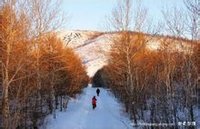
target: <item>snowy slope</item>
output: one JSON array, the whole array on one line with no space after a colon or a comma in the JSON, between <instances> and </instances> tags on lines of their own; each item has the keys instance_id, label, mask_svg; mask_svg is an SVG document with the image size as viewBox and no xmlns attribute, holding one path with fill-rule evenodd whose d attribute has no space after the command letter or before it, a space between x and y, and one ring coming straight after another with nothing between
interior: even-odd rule
<instances>
[{"instance_id":1,"label":"snowy slope","mask_svg":"<svg viewBox=\"0 0 200 129\"><path fill-rule=\"evenodd\" d=\"M110 43L109 36L111 35L104 34L99 32L89 31L63 31L58 33L58 37L60 37L64 42L64 44L68 46L73 48L79 55L86 66L88 74L91 78L96 72L96 71L105 65L106 61L105 55L102 53L106 51L111 47L109 47Z\"/></svg>"},{"instance_id":2,"label":"snowy slope","mask_svg":"<svg viewBox=\"0 0 200 129\"><path fill-rule=\"evenodd\" d=\"M91 77L95 74L97 70L101 68L106 64L106 60L105 51L108 51L110 47L110 43L111 44L109 39L109 35L104 34L100 36L99 36L94 39L92 39L85 42L88 44L83 47L80 47L75 50L81 55L81 56L84 61L85 65L86 64L88 75Z\"/></svg>"},{"instance_id":3,"label":"snowy slope","mask_svg":"<svg viewBox=\"0 0 200 129\"><path fill-rule=\"evenodd\" d=\"M112 94L105 89L100 89L101 91L100 95L97 99L97 108L94 110L92 109L91 100L94 95L95 95L95 91L96 89L91 87L87 87L86 89L85 87L83 94L76 100L72 100L70 101L66 112L62 112L58 113L57 118L53 120L53 116L49 116L46 120L48 121L47 124L46 129L132 129L131 125L131 121L129 120L127 115L122 111L122 107L112 95ZM40 128L43 129L45 128Z\"/></svg>"},{"instance_id":4,"label":"snowy slope","mask_svg":"<svg viewBox=\"0 0 200 129\"><path fill-rule=\"evenodd\" d=\"M97 70L101 68L107 63L107 59L105 53L111 48L112 42L112 37L115 37L119 35L119 33L114 33L116 32L110 33L106 33L91 31L85 31L78 30L74 31L64 31L58 32L58 37L62 39L64 44L65 45L73 48L78 54L81 57L82 61L86 66L88 75L91 77L95 74ZM187 43L186 44L187 40L182 40L181 42L172 37L160 36L153 36L146 34L148 35L146 35L149 40L147 44L147 48L154 50L159 49L161 44L159 43L162 41L166 42L166 44L170 44L170 50L177 51L177 50L182 51L184 48L184 51L189 49L191 45ZM134 33L133 31L133 35L137 33L136 32Z\"/></svg>"}]
</instances>

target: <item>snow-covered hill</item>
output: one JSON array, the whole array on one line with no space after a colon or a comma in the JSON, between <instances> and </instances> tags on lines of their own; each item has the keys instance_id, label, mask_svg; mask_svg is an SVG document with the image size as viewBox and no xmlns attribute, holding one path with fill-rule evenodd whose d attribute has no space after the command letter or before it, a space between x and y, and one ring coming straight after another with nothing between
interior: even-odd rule
<instances>
[{"instance_id":1,"label":"snow-covered hill","mask_svg":"<svg viewBox=\"0 0 200 129\"><path fill-rule=\"evenodd\" d=\"M110 46L109 46L110 44L109 35L103 33L91 31L61 31L63 32L59 32L58 35L64 42L64 44L70 47L71 47L78 53L82 60L85 65L86 65L88 74L91 78L96 72L96 71L105 65L106 61L105 55L102 53L106 53L103 51L105 51L109 50Z\"/></svg>"},{"instance_id":2,"label":"snow-covered hill","mask_svg":"<svg viewBox=\"0 0 200 129\"><path fill-rule=\"evenodd\" d=\"M87 31L77 30L75 31L64 31L58 32L58 37L62 39L64 41L64 45L71 47L77 52L86 66L88 74L91 77L95 74L97 70L103 67L106 63L106 54L105 56L106 51L109 51L110 47L112 44L112 37L115 37L119 35L119 33L107 33L92 31ZM184 39L178 40L176 38L163 36L156 36L146 35L148 39L147 48L154 50L158 49L160 46L160 42L163 41L167 43L165 44L170 44L170 49L173 50L183 50L184 48L184 51L191 47L192 46L188 43L189 41ZM131 34L136 34L136 31Z\"/></svg>"}]
</instances>

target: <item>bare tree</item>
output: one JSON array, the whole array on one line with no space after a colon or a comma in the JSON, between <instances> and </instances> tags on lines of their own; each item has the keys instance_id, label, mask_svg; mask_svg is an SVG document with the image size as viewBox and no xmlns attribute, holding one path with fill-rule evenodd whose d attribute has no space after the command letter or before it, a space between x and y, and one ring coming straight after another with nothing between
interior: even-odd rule
<instances>
[{"instance_id":1,"label":"bare tree","mask_svg":"<svg viewBox=\"0 0 200 129\"><path fill-rule=\"evenodd\" d=\"M184 0L185 5L188 10L188 16L186 26L187 24L188 29L187 29L193 40L199 40L200 38L200 17L199 19L200 15L200 4L199 0Z\"/></svg>"},{"instance_id":2,"label":"bare tree","mask_svg":"<svg viewBox=\"0 0 200 129\"><path fill-rule=\"evenodd\" d=\"M181 36L184 37L186 36L186 27L185 23L186 17L183 9L180 8L180 10L178 7L174 7L169 9L163 10L162 11L163 17L165 22L166 28L166 32L170 32L168 33L174 36L179 37Z\"/></svg>"},{"instance_id":3,"label":"bare tree","mask_svg":"<svg viewBox=\"0 0 200 129\"><path fill-rule=\"evenodd\" d=\"M199 8L200 2L197 0L184 0L186 7L192 12L198 14L196 15L200 15L200 6Z\"/></svg>"},{"instance_id":4,"label":"bare tree","mask_svg":"<svg viewBox=\"0 0 200 129\"><path fill-rule=\"evenodd\" d=\"M116 96L117 96L125 103L126 107L134 121L136 125L138 118L143 118L143 109L148 108L151 113L149 120L152 122L164 122L169 123L173 122L177 128L177 126L179 117L178 112L182 103L179 92L184 92L187 101L189 114L190 117L186 120L194 121L194 115L193 110L194 102L192 98L193 91L196 85L197 76L197 72L195 72L196 66L189 60L193 52L193 45L191 45L197 41L193 41L181 38L186 36L187 25L185 23L186 18L183 14L180 9L174 8L174 12L164 11L162 12L165 17L167 31L174 35L172 37L168 36L149 35L142 33L147 20L146 21L147 11L144 9L138 9L137 15L133 15L130 3L132 2L129 1L124 0L115 8L110 19L110 25L118 32L110 39L113 43L111 50L108 56L108 67L103 68L101 77L105 79L106 84L108 84ZM156 41L160 43L160 49L155 52L151 51L151 52L147 49L146 44L153 41ZM188 82L187 85L181 85L184 81ZM189 72L185 73L184 74L183 69ZM140 33L131 32L136 30ZM177 17L181 19L179 22ZM179 76L180 74L184 76Z\"/></svg>"},{"instance_id":5,"label":"bare tree","mask_svg":"<svg viewBox=\"0 0 200 129\"><path fill-rule=\"evenodd\" d=\"M111 23L115 30L120 31L126 31L131 29L130 26L131 28L132 14L132 0L126 0L122 1L118 1L118 4L116 8L114 10L113 8L112 17L110 19L110 23Z\"/></svg>"},{"instance_id":6,"label":"bare tree","mask_svg":"<svg viewBox=\"0 0 200 129\"><path fill-rule=\"evenodd\" d=\"M111 49L110 55L108 58L112 61L114 61L109 63L114 64L116 65L112 65L116 75L120 74L123 75L121 79L119 78L120 83L125 86L126 92L129 98L128 103L128 108L130 112L131 118L133 118L136 125L137 123L137 107L136 109L137 101L137 97L138 99L137 93L140 92L138 88L142 88L139 85L139 76L137 66L135 65L133 60L137 55L140 52L145 48L145 44L147 43L149 39L141 32L143 28L143 27L146 23L147 17L147 11L146 9L142 7L141 3L139 4L137 9L134 13L132 8L133 2L132 0L122 0L124 1L119 1L117 7L113 10L112 15L110 18L110 26L111 24L113 29L117 31L117 35L111 38L111 42L113 42L113 46L112 44ZM133 31L139 31L137 32L131 32ZM119 72L121 71L122 73Z\"/></svg>"},{"instance_id":7,"label":"bare tree","mask_svg":"<svg viewBox=\"0 0 200 129\"><path fill-rule=\"evenodd\" d=\"M17 125L16 122L11 125L9 124L11 119L11 112L9 108L11 103L9 98L11 85L16 84L14 85L19 85L18 95L19 97L21 93L20 89L21 89L20 83L14 83L26 78L30 75L21 75L20 74L23 70L28 64L26 64L27 60L27 49L31 50L33 48L26 46L31 42L27 41L33 37L35 37L31 39L36 39L32 42L36 42L45 32L53 31L56 28L61 17L57 17L58 11L57 12L58 7L53 2L49 1L28 1L28 4L23 4L23 9L21 3L26 3L27 1L6 0L2 2L1 11L2 21L0 25L1 29L1 33L0 37L1 41L1 63L2 69L1 69L3 85L2 107L3 119L3 126L5 129L9 128L13 128ZM19 117L17 114L13 116ZM19 111L20 108L15 108ZM15 117L12 118L17 121ZM24 14L26 9L26 15ZM20 54L22 56L16 56ZM37 49L39 45L35 48ZM29 74L32 75L34 74L32 73Z\"/></svg>"},{"instance_id":8,"label":"bare tree","mask_svg":"<svg viewBox=\"0 0 200 129\"><path fill-rule=\"evenodd\" d=\"M21 43L25 43L26 39L25 41L26 36L25 34L27 31L27 29L25 28L27 20L21 15L23 17L19 17L22 19L17 19L16 15L12 7L8 4L7 4L2 8L1 12L3 15L3 22L1 25L1 32L2 30L1 36L2 46L1 50L2 54L1 60L3 80L3 93L2 104L3 110L2 108L3 114L4 126L5 128L9 128L9 120L10 116L9 105L9 88L11 84L16 78L20 70L22 70L24 66L24 61L26 57L24 56L23 56L17 60L19 61L15 62L13 57L12 54L16 54L18 49L15 47ZM12 74L9 72L13 71ZM23 51L25 52L26 50L24 49ZM15 68L15 70L12 69Z\"/></svg>"}]
</instances>

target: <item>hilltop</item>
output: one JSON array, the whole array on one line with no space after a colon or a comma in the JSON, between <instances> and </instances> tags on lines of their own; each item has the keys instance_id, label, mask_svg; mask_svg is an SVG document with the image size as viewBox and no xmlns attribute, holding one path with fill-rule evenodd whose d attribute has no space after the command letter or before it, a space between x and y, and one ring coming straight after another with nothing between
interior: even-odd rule
<instances>
[{"instance_id":1,"label":"hilltop","mask_svg":"<svg viewBox=\"0 0 200 129\"><path fill-rule=\"evenodd\" d=\"M98 69L102 68L106 63L106 53L110 50L112 43L112 39L120 34L119 32L100 32L96 31L78 30L74 30L72 31L62 31L58 32L58 37L62 39L64 43L64 45L73 48L78 54L81 57L82 61L86 66L88 75L91 77L96 73ZM193 46L191 44L192 41L187 39L168 36L156 35L145 34L148 40L146 47L149 49L153 50L157 50L161 46L161 42L165 41L167 44L171 44L169 46L171 50L176 51L186 51ZM131 32L131 35L135 35L139 34L139 32Z\"/></svg>"}]
</instances>

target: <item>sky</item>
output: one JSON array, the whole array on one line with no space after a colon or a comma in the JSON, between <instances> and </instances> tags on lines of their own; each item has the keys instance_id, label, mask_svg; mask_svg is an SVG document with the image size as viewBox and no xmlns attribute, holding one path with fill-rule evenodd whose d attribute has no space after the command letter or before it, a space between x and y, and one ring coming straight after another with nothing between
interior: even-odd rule
<instances>
[{"instance_id":1,"label":"sky","mask_svg":"<svg viewBox=\"0 0 200 129\"><path fill-rule=\"evenodd\" d=\"M107 18L106 17L110 15L117 2L117 0L63 0L62 9L64 13L69 15L68 17L69 19L66 24L65 29L74 30L91 30L102 31L106 31ZM149 15L153 21L157 22L161 20L162 19L162 15L161 10L164 8L174 6L182 7L183 5L183 0L143 0L143 4L148 10ZM137 0L133 0L133 4L135 4L134 2Z\"/></svg>"}]
</instances>

